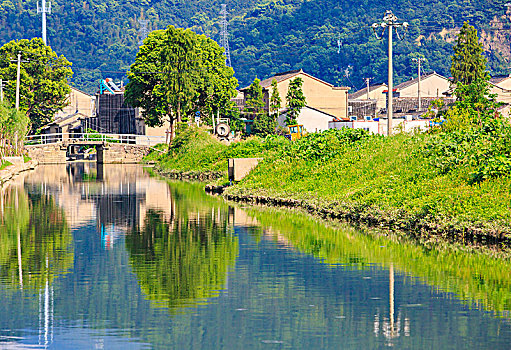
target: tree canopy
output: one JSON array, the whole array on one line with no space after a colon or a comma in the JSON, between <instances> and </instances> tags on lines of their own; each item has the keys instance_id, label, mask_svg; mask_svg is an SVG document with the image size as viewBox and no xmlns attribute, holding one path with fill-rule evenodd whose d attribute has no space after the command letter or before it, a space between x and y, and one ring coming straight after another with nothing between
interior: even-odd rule
<instances>
[{"instance_id":1,"label":"tree canopy","mask_svg":"<svg viewBox=\"0 0 511 350\"><path fill-rule=\"evenodd\" d=\"M270 99L270 114L276 114L278 118L278 114L282 106L281 103L282 101L280 96L279 93L276 79L273 79L271 83L272 93Z\"/></svg>"},{"instance_id":2,"label":"tree canopy","mask_svg":"<svg viewBox=\"0 0 511 350\"><path fill-rule=\"evenodd\" d=\"M489 78L486 68L486 58L482 55L483 51L482 45L479 41L476 29L465 21L457 38L456 44L454 47L454 55L450 58L452 59L451 72L454 83L470 84L478 80L483 80Z\"/></svg>"},{"instance_id":3,"label":"tree canopy","mask_svg":"<svg viewBox=\"0 0 511 350\"><path fill-rule=\"evenodd\" d=\"M297 118L299 115L301 110L306 104L305 97L302 90L303 80L299 77L291 80L288 88L288 92L286 97L288 109L286 119L286 125L292 125L297 123Z\"/></svg>"},{"instance_id":4,"label":"tree canopy","mask_svg":"<svg viewBox=\"0 0 511 350\"><path fill-rule=\"evenodd\" d=\"M70 92L68 81L72 75L71 64L63 55L59 56L48 46L44 45L40 37L29 40L24 39L11 41L0 48L0 76L4 81L8 81L5 94L12 107L15 103L17 68L17 57L20 52L22 61L20 72L20 111L24 112L29 117L33 129L37 129L51 120L56 113L68 104L67 98Z\"/></svg>"},{"instance_id":5,"label":"tree canopy","mask_svg":"<svg viewBox=\"0 0 511 350\"><path fill-rule=\"evenodd\" d=\"M375 38L369 25L381 21L382 15L389 7L389 0L343 2L341 7L338 0L319 0L315 1L295 0L268 1L258 0L236 0L228 3L229 36L232 62L241 85L248 86L256 74L260 77L271 76L275 73L300 68L323 80L336 85L349 85L356 89L363 88L363 77L374 77L374 83L387 81L386 45ZM204 34L215 40L220 41L219 4L212 0L188 1L162 0L123 1L113 0L90 1L69 0L52 3L52 11L59 15L49 15L48 39L54 50L65 55L73 64L74 75L72 81L74 85L90 93L96 92L98 79L107 77L123 79L139 48L138 43L141 39L139 19L149 20L148 29L166 28L170 24ZM407 53L417 51L428 57L430 63L423 68L448 76L452 49L451 34L465 20L485 31L486 49L491 42L494 50L488 50L489 67L493 73L506 74L509 63L509 39L506 34L507 27L493 21L500 20L506 11L504 0L463 0L415 2L408 0L394 0L392 6L400 21L409 21L410 27L404 40L395 42L396 84L415 76L416 70L410 63ZM5 0L0 2L1 42L40 36L41 24L34 16L34 2ZM349 82L344 75L344 69L349 65L354 67Z\"/></svg>"},{"instance_id":6,"label":"tree canopy","mask_svg":"<svg viewBox=\"0 0 511 350\"><path fill-rule=\"evenodd\" d=\"M199 110L203 116L218 112L224 114L234 105L229 100L236 95L236 88L238 84L232 68L226 66L223 50L217 43L203 35L199 35L188 29L181 29L170 26L165 30L154 31L145 39L128 73L129 82L125 93L126 99L133 107L142 107L142 115L149 126L162 125L167 121L173 126L175 121L180 121L192 116Z\"/></svg>"}]
</instances>

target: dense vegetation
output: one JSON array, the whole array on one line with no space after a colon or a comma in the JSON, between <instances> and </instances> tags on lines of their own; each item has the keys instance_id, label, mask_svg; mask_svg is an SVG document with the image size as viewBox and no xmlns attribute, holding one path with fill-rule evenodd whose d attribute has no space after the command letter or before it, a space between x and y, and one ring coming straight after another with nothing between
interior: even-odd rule
<instances>
[{"instance_id":1,"label":"dense vegetation","mask_svg":"<svg viewBox=\"0 0 511 350\"><path fill-rule=\"evenodd\" d=\"M511 230L511 218L509 209L511 186L509 175L511 168L511 125L495 114L495 105L490 101L475 103L470 99L473 88L460 85L465 94L448 113L448 121L426 133L406 134L384 137L356 129L331 130L321 133L310 134L294 143L277 135L263 139L254 138L227 146L209 137L205 132L192 129L183 132L167 154L158 156L163 170L183 171L190 170L201 171L226 171L226 158L264 156L264 161L247 177L237 185L227 188L226 195L292 199L301 206L327 209L344 217L415 231L429 230L427 234L453 233L463 239L465 232L482 233L499 238L508 237Z\"/></svg>"},{"instance_id":2,"label":"dense vegetation","mask_svg":"<svg viewBox=\"0 0 511 350\"><path fill-rule=\"evenodd\" d=\"M443 28L459 28L465 19L491 34L498 34L489 24L491 20L505 13L506 0L455 0L447 3L440 1L416 2L408 0L348 1L260 0L256 1L241 0L228 3L231 56L236 75L242 86L246 86L257 76L263 78L279 71L300 68L331 83L361 87L364 77L375 77L374 81L386 81L385 42L377 41L368 25L380 21L385 10L392 9L400 19L412 23L405 41L396 43L396 73L398 82L415 74L416 69L410 62L410 57L418 52L426 56L425 70L431 69L448 76L452 43L447 43L439 34ZM204 33L219 42L219 4L210 0L190 1L164 0L160 1L146 0L135 2L130 0L52 1L52 14L48 16L49 43L55 51L66 56L74 65L73 84L90 92L96 91L99 79L107 77L122 78L135 58L138 49L140 18L149 19L149 30L163 29L170 25L193 28L199 34ZM16 39L40 36L41 25L34 0L6 0L0 3L1 43ZM507 73L505 57L497 51L487 52L490 67L494 73ZM347 79L344 72L351 65L351 76ZM498 33L507 38L507 27Z\"/></svg>"}]
</instances>

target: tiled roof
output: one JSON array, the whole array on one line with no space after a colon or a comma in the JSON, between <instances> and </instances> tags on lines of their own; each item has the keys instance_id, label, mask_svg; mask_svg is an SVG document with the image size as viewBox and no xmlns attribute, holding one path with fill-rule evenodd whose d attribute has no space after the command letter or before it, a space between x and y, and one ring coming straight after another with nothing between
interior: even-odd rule
<instances>
[{"instance_id":1,"label":"tiled roof","mask_svg":"<svg viewBox=\"0 0 511 350\"><path fill-rule=\"evenodd\" d=\"M418 82L418 77L404 82L396 86L395 85L395 89L399 89L397 90L403 89L414 84ZM421 77L421 81L422 81L430 77L435 75L447 80L447 78L435 72L428 72L430 73L423 74Z\"/></svg>"},{"instance_id":2,"label":"tiled roof","mask_svg":"<svg viewBox=\"0 0 511 350\"><path fill-rule=\"evenodd\" d=\"M494 84L498 84L507 79L511 77L508 75L497 75L492 77L491 76L490 82Z\"/></svg>"},{"instance_id":3,"label":"tiled roof","mask_svg":"<svg viewBox=\"0 0 511 350\"><path fill-rule=\"evenodd\" d=\"M304 72L300 69L298 70L294 70L281 73L279 73L269 78L262 80L260 84L263 89L268 87L271 86L272 80L275 79L278 83L285 80L293 77Z\"/></svg>"},{"instance_id":4,"label":"tiled roof","mask_svg":"<svg viewBox=\"0 0 511 350\"><path fill-rule=\"evenodd\" d=\"M333 85L313 76L310 75L306 73L301 69L297 70L293 70L276 74L273 76L265 79L260 82L260 86L264 89L266 89L270 87L272 82L274 79L279 83L286 80L294 77L300 74L306 75L307 76L313 79L330 87L334 87ZM239 90L243 91L249 88L249 86Z\"/></svg>"}]
</instances>

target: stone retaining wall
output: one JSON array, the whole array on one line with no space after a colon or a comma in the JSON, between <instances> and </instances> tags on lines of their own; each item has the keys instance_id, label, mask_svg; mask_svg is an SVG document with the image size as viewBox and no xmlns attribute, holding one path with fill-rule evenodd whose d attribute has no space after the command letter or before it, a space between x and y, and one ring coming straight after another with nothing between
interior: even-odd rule
<instances>
[{"instance_id":1,"label":"stone retaining wall","mask_svg":"<svg viewBox=\"0 0 511 350\"><path fill-rule=\"evenodd\" d=\"M66 148L59 144L48 144L46 145L35 145L25 146L25 150L26 149L30 158L36 160L41 164L60 164L66 162Z\"/></svg>"},{"instance_id":2,"label":"stone retaining wall","mask_svg":"<svg viewBox=\"0 0 511 350\"><path fill-rule=\"evenodd\" d=\"M148 154L149 150L148 146L139 145L123 144L112 144L114 143L104 146L102 154L98 149L98 162L101 163L102 162L106 164L112 163L121 164L131 164L140 163L143 157Z\"/></svg>"},{"instance_id":3,"label":"stone retaining wall","mask_svg":"<svg viewBox=\"0 0 511 350\"><path fill-rule=\"evenodd\" d=\"M149 147L141 145L121 144L116 144L112 143L107 145L97 144L97 159L98 163L111 164L109 163L124 164L129 164L140 163L142 159L149 151ZM36 160L41 164L61 164L66 163L66 153L67 145L60 143L55 144L37 145L31 145L25 147L30 158Z\"/></svg>"},{"instance_id":4,"label":"stone retaining wall","mask_svg":"<svg viewBox=\"0 0 511 350\"><path fill-rule=\"evenodd\" d=\"M0 185L4 184L20 173L25 171L34 169L38 166L38 162L33 160L26 163L18 163L10 166L2 170L0 170Z\"/></svg>"}]
</instances>

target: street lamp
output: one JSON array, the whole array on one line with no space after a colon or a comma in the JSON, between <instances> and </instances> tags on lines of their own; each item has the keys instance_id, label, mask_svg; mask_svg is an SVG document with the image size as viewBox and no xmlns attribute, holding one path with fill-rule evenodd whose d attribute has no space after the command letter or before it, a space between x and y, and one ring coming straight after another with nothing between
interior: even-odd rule
<instances>
[{"instance_id":1,"label":"street lamp","mask_svg":"<svg viewBox=\"0 0 511 350\"><path fill-rule=\"evenodd\" d=\"M373 23L372 26L374 33L379 40L383 40L384 31L388 29L388 93L387 112L388 122L387 133L389 137L392 133L393 100L393 72L392 53L393 43L392 45L393 37L393 28L396 28L396 34L399 40L404 40L404 33L402 37L398 32L398 28L401 27L406 31L409 25L408 22L398 22L397 17L393 14L391 10L386 10L382 23ZM381 28L381 34L377 33Z\"/></svg>"}]
</instances>

